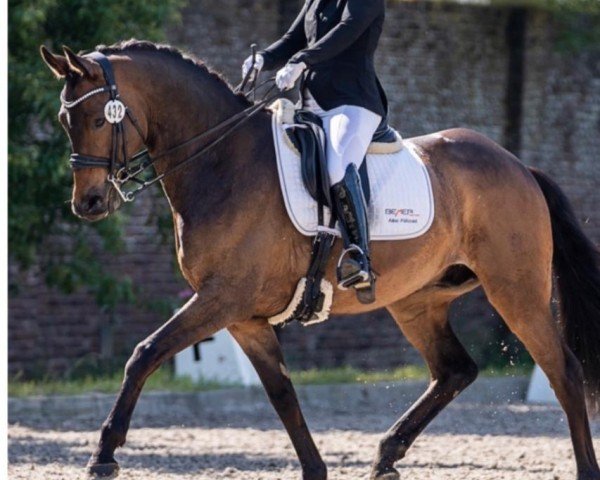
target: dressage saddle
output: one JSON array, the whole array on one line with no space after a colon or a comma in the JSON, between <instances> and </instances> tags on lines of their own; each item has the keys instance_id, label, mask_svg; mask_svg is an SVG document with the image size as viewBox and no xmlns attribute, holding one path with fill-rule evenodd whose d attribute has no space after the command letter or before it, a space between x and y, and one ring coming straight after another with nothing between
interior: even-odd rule
<instances>
[{"instance_id":1,"label":"dressage saddle","mask_svg":"<svg viewBox=\"0 0 600 480\"><path fill-rule=\"evenodd\" d=\"M312 198L318 202L331 208L330 182L327 169L326 146L326 138L321 118L312 112L304 110L297 110L294 116L294 126L286 129L286 133L300 155L302 176L305 186ZM384 118L374 134L372 142L382 144L393 144L397 142L398 137L394 129L392 129ZM363 161L359 169L363 191L368 205L371 195L368 172L367 162Z\"/></svg>"}]
</instances>

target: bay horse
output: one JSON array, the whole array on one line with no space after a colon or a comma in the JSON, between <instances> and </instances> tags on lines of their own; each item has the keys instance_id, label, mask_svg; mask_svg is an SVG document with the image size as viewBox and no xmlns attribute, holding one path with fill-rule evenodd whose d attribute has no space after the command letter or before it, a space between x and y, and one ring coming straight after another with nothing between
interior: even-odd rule
<instances>
[{"instance_id":1,"label":"bay horse","mask_svg":"<svg viewBox=\"0 0 600 480\"><path fill-rule=\"evenodd\" d=\"M376 304L360 305L352 292L335 292L333 314L355 314L386 307L405 336L420 352L431 371L430 387L388 431L377 448L371 479L399 479L395 464L434 417L477 377L477 366L459 342L448 322L448 307L454 299L482 285L488 299L549 378L568 419L576 461L578 480L600 480L585 403L597 410L600 388L600 275L597 249L585 236L565 195L546 174L527 167L493 141L469 129L453 129L408 140L419 150L431 177L436 208L435 222L425 235L411 240L372 242L372 262L379 274ZM88 473L95 478L115 477L119 468L113 452L125 443L131 416L146 379L177 352L226 328L250 359L297 452L304 480L323 480L328 472L305 422L275 334L267 319L285 309L308 265L312 240L299 234L289 220L280 191L269 112L263 109L220 144L160 181L172 209L177 259L184 277L196 293L171 319L136 346L126 366L120 393L101 430L99 443L88 464ZM153 166L160 176L199 151L197 145L185 141L246 110L252 105L200 61L166 45L132 40L99 49L113 70L120 103L136 116L122 119L122 162L146 145L150 155L160 157ZM73 213L90 221L102 219L119 208L123 201L105 159L115 153L113 131L107 121L123 113L104 114L115 93L107 86L106 69L94 54L76 54L65 47L63 56L41 47L42 57L56 76L65 80L59 118L82 165L74 164ZM551 311L553 265L561 301L561 320L556 322ZM325 278L335 280L332 264Z\"/></svg>"}]
</instances>

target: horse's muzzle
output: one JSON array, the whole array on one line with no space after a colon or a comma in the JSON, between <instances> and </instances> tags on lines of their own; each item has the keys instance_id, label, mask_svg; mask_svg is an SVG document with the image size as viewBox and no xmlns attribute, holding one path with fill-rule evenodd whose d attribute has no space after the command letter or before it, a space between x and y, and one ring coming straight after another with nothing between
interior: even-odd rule
<instances>
[{"instance_id":1,"label":"horse's muzzle","mask_svg":"<svg viewBox=\"0 0 600 480\"><path fill-rule=\"evenodd\" d=\"M74 214L81 218L91 221L96 221L106 217L110 212L109 203L108 199L101 195L95 193L86 195L79 201L72 200L72 210Z\"/></svg>"}]
</instances>

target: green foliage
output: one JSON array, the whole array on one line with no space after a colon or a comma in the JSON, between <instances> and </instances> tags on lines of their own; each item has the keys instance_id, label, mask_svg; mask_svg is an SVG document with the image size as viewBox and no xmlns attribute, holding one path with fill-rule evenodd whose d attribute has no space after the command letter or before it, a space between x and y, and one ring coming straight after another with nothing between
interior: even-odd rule
<instances>
[{"instance_id":1,"label":"green foliage","mask_svg":"<svg viewBox=\"0 0 600 480\"><path fill-rule=\"evenodd\" d=\"M566 12L590 14L596 14L600 13L600 0L491 0L490 3L494 5L501 5L521 7L528 7L558 12Z\"/></svg>"},{"instance_id":2,"label":"green foliage","mask_svg":"<svg viewBox=\"0 0 600 480\"><path fill-rule=\"evenodd\" d=\"M420 380L428 378L428 372L426 367L422 365L410 365L394 369L377 371L365 371L355 368L347 366L347 367L323 369L312 369L295 372L291 372L291 377L294 383L300 385L318 385L335 384L358 383L369 384L386 381Z\"/></svg>"},{"instance_id":3,"label":"green foliage","mask_svg":"<svg viewBox=\"0 0 600 480\"><path fill-rule=\"evenodd\" d=\"M428 0L433 3L446 4L450 3L471 4L485 8L491 6L495 7L518 8L548 12L552 15L556 29L557 50L567 52L586 50L600 50L600 0ZM403 2L414 0L397 0Z\"/></svg>"},{"instance_id":4,"label":"green foliage","mask_svg":"<svg viewBox=\"0 0 600 480\"><path fill-rule=\"evenodd\" d=\"M43 63L39 55L39 46L43 44L60 53L63 43L75 50L90 49L101 43L109 44L134 36L156 41L162 39L165 25L175 20L184 0L105 0L100 2L89 0L9 0L9 220L9 248L12 256L24 269L38 263L44 273L47 281L67 292L83 285L91 288L100 304L108 308L114 307L117 303L131 300L133 291L130 281L116 282L95 258L98 251L118 252L122 247L120 223L124 214L118 214L97 224L88 225L76 220L71 213L69 204L71 177L67 160L69 148L67 140L56 119L59 106L60 85Z\"/></svg>"},{"instance_id":5,"label":"green foliage","mask_svg":"<svg viewBox=\"0 0 600 480\"><path fill-rule=\"evenodd\" d=\"M32 380L11 379L8 383L9 397L20 397L36 395L75 395L89 393L108 393L113 394L119 391L123 376L122 371L101 375L96 375L92 373L85 375L80 375L67 379L55 379L51 378ZM144 391L194 392L212 390L233 386L211 381L194 382L188 377L175 377L170 366L163 366L150 376L144 387Z\"/></svg>"},{"instance_id":6,"label":"green foliage","mask_svg":"<svg viewBox=\"0 0 600 480\"><path fill-rule=\"evenodd\" d=\"M434 3L451 3L470 4L484 6L514 7L531 8L548 11L554 11L579 13L588 14L596 14L600 13L600 0L429 0ZM404 2L414 0L398 0Z\"/></svg>"},{"instance_id":7,"label":"green foliage","mask_svg":"<svg viewBox=\"0 0 600 480\"><path fill-rule=\"evenodd\" d=\"M600 49L600 0L489 0L490 4L495 6L518 7L546 11L552 14L557 30L557 45L560 50L567 51L577 51L589 49Z\"/></svg>"},{"instance_id":8,"label":"green foliage","mask_svg":"<svg viewBox=\"0 0 600 480\"><path fill-rule=\"evenodd\" d=\"M366 371L351 367L347 367L326 369L313 369L296 372L291 372L291 378L295 384L300 385L341 384L352 383L373 384L381 382L397 382L409 380L423 380L429 378L429 371L424 365L408 365L399 368L386 370ZM480 375L486 377L496 377L528 375L533 367L532 363L523 365L506 365L498 367L488 367L482 370Z\"/></svg>"},{"instance_id":9,"label":"green foliage","mask_svg":"<svg viewBox=\"0 0 600 480\"><path fill-rule=\"evenodd\" d=\"M67 395L84 394L94 392L115 393L119 390L122 380L122 368L111 368L110 370L96 369L87 364L74 370L64 378L43 377L34 379L13 378L9 380L8 387L9 396L19 397L34 395ZM406 366L397 369L382 371L364 371L348 367L328 369L315 369L290 373L295 385L325 385L359 383L367 385L383 382L400 382L408 380L426 380L429 375L425 366ZM175 377L172 369L169 365L165 365L150 376L144 388L147 391L194 392L240 386L235 384L203 380L195 382L188 377ZM524 376L530 374L533 365L484 369L480 376L487 377Z\"/></svg>"}]
</instances>

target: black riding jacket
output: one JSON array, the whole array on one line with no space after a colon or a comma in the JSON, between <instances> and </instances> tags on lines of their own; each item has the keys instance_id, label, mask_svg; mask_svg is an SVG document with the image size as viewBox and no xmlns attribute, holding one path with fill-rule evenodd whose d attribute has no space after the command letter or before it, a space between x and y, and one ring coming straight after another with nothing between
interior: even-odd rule
<instances>
[{"instance_id":1,"label":"black riding jacket","mask_svg":"<svg viewBox=\"0 0 600 480\"><path fill-rule=\"evenodd\" d=\"M323 109L328 110L344 105L356 105L374 112L383 117L387 115L387 99L375 72L374 56L382 30L385 16L385 0L306 0L304 7L286 34L279 40L260 53L264 56L264 69L272 70L282 67L287 61L307 63L308 69L305 78L305 85Z\"/></svg>"}]
</instances>

